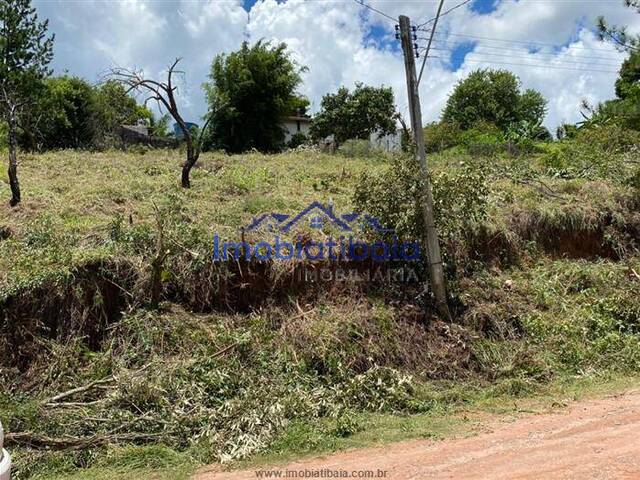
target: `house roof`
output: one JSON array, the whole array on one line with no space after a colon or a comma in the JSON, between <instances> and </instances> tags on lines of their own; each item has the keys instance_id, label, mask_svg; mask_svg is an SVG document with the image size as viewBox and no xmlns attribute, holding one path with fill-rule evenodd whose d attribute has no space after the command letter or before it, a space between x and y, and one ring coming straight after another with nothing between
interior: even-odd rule
<instances>
[{"instance_id":1,"label":"house roof","mask_svg":"<svg viewBox=\"0 0 640 480\"><path fill-rule=\"evenodd\" d=\"M139 125L121 125L121 128L128 131L134 132L140 135L147 136L148 136L149 132L149 128L147 126Z\"/></svg>"},{"instance_id":2,"label":"house roof","mask_svg":"<svg viewBox=\"0 0 640 480\"><path fill-rule=\"evenodd\" d=\"M283 119L286 121L296 121L307 122L311 122L311 117L305 116L301 116L296 115L292 116L288 116Z\"/></svg>"}]
</instances>

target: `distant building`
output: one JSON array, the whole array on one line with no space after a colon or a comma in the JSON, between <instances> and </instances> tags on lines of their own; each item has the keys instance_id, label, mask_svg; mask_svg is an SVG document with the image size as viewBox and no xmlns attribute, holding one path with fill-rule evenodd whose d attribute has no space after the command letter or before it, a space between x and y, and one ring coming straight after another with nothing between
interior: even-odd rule
<instances>
[{"instance_id":1,"label":"distant building","mask_svg":"<svg viewBox=\"0 0 640 480\"><path fill-rule=\"evenodd\" d=\"M184 134L179 124L178 123L174 123L173 128L174 137L179 140L181 140L184 138ZM199 125L194 123L189 122L185 122L186 126L189 130L190 131L194 129L195 128L199 128Z\"/></svg>"},{"instance_id":2,"label":"distant building","mask_svg":"<svg viewBox=\"0 0 640 480\"><path fill-rule=\"evenodd\" d=\"M136 125L121 125L119 129L119 135L123 145L144 145L161 148L168 147L175 147L177 143L175 139L169 138L170 139L155 137L151 135L149 126L141 124Z\"/></svg>"},{"instance_id":3,"label":"distant building","mask_svg":"<svg viewBox=\"0 0 640 480\"><path fill-rule=\"evenodd\" d=\"M300 133L309 136L309 132L311 123L311 117L304 115L292 115L284 118L281 125L285 132L285 143L288 143L291 139L294 134Z\"/></svg>"},{"instance_id":4,"label":"distant building","mask_svg":"<svg viewBox=\"0 0 640 480\"><path fill-rule=\"evenodd\" d=\"M375 132L370 135L369 141L372 147L378 149L383 150L387 152L396 152L401 151L402 130L397 130L395 133L387 135L380 136L379 133Z\"/></svg>"}]
</instances>

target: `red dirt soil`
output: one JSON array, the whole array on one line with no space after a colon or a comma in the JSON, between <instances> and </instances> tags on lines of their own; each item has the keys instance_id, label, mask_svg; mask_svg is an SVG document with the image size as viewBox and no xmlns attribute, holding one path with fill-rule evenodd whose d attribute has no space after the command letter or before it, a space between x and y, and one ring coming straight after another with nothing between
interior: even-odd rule
<instances>
[{"instance_id":1,"label":"red dirt soil","mask_svg":"<svg viewBox=\"0 0 640 480\"><path fill-rule=\"evenodd\" d=\"M503 419L496 418L487 425L488 432L473 437L440 441L414 440L381 447L345 451L324 457L312 458L285 465L240 471L224 472L216 465L202 470L195 476L195 480L234 480L278 477L265 474L259 477L257 471L282 471L281 478L295 478L285 476L285 469L299 471L309 470L317 472L322 469L351 471L372 470L375 478L398 479L640 479L640 390L599 399L579 402L558 413L532 414L521 416L509 424ZM332 478L317 474L305 478ZM386 476L376 476L379 469L386 472Z\"/></svg>"}]
</instances>

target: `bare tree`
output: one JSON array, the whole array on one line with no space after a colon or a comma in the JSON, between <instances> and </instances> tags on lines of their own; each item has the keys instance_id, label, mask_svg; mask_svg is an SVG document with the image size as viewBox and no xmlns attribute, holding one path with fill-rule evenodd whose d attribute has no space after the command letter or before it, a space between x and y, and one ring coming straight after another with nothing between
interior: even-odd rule
<instances>
[{"instance_id":1,"label":"bare tree","mask_svg":"<svg viewBox=\"0 0 640 480\"><path fill-rule=\"evenodd\" d=\"M185 73L175 69L182 58L177 58L168 69L166 82L157 81L146 77L143 71L123 68L115 68L110 71L109 77L123 84L127 89L127 93L138 92L146 95L145 102L154 101L158 103L160 110L165 109L176 122L183 134L187 147L187 158L182 168L181 183L183 188L190 188L190 172L200 156L203 136L208 126L211 116L208 116L203 127L197 133L190 130L179 111L175 97L177 89L174 80L175 75Z\"/></svg>"}]
</instances>

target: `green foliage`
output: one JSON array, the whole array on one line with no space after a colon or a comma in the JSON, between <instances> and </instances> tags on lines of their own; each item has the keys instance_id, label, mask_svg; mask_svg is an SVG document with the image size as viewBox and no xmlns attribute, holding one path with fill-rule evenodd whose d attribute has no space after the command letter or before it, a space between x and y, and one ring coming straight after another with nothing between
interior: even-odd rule
<instances>
[{"instance_id":1,"label":"green foliage","mask_svg":"<svg viewBox=\"0 0 640 480\"><path fill-rule=\"evenodd\" d=\"M4 108L32 99L36 82L49 75L51 71L48 66L53 57L53 36L47 36L48 20L40 22L30 0L1 0L0 5L0 29L2 33L0 40L0 90L5 92L2 100Z\"/></svg>"},{"instance_id":2,"label":"green foliage","mask_svg":"<svg viewBox=\"0 0 640 480\"><path fill-rule=\"evenodd\" d=\"M368 140L371 134L376 132L382 135L394 133L396 129L395 122L395 109L393 91L390 87L372 87L358 83L354 91L350 92L346 87L342 87L334 94L327 94L322 98L320 111L314 118L311 128L311 136L317 141L333 135L338 145L349 139L355 139Z\"/></svg>"},{"instance_id":3,"label":"green foliage","mask_svg":"<svg viewBox=\"0 0 640 480\"><path fill-rule=\"evenodd\" d=\"M553 139L548 129L539 123L533 123L526 121L521 121L509 127L505 136L505 141L516 143L520 143L530 141L549 141Z\"/></svg>"},{"instance_id":4,"label":"green foliage","mask_svg":"<svg viewBox=\"0 0 640 480\"><path fill-rule=\"evenodd\" d=\"M526 121L536 124L541 123L545 115L546 101L539 92L532 90L520 91L520 81L515 75L508 71L487 69L473 71L467 78L458 83L448 100L442 115L442 121L446 123L456 123L463 129L469 128L479 121L491 122L504 132L515 122Z\"/></svg>"},{"instance_id":5,"label":"green foliage","mask_svg":"<svg viewBox=\"0 0 640 480\"><path fill-rule=\"evenodd\" d=\"M21 145L28 150L73 149L93 149L112 145L119 126L123 124L135 124L140 120L150 121L153 117L151 113L146 107L138 105L134 99L128 95L122 86L116 82L110 81L102 85L95 87L79 77L62 76L46 79L43 83L38 95L38 100L34 107L22 115L22 122L23 131L20 137Z\"/></svg>"},{"instance_id":6,"label":"green foliage","mask_svg":"<svg viewBox=\"0 0 640 480\"><path fill-rule=\"evenodd\" d=\"M474 123L460 134L459 141L460 144L468 148L468 149L478 145L498 145L504 143L504 134L497 126L490 122L481 120Z\"/></svg>"},{"instance_id":7,"label":"green foliage","mask_svg":"<svg viewBox=\"0 0 640 480\"><path fill-rule=\"evenodd\" d=\"M96 143L108 143L110 138L115 135L120 125L136 125L139 121L143 121L147 123L153 123L153 116L150 110L145 106L138 104L134 98L129 95L122 84L114 80L110 80L94 88L95 100L95 121L97 125L96 130L98 136ZM161 118L158 122L159 127L156 128L158 134L166 132L168 128L168 119Z\"/></svg>"},{"instance_id":8,"label":"green foliage","mask_svg":"<svg viewBox=\"0 0 640 480\"><path fill-rule=\"evenodd\" d=\"M425 144L427 153L433 153L442 151L455 146L459 145L461 130L457 123L441 122L434 122L424 126Z\"/></svg>"},{"instance_id":9,"label":"green foliage","mask_svg":"<svg viewBox=\"0 0 640 480\"><path fill-rule=\"evenodd\" d=\"M614 26L609 24L603 16L597 18L597 28L601 39L611 41L616 47L627 50L636 50L640 45L640 35L629 33L626 26ZM637 13L640 13L640 2L637 0L624 0L624 3L627 7L635 9Z\"/></svg>"},{"instance_id":10,"label":"green foliage","mask_svg":"<svg viewBox=\"0 0 640 480\"><path fill-rule=\"evenodd\" d=\"M374 147L369 140L359 139L348 139L339 146L337 152L343 156L357 158L365 158L375 156L379 156L382 152L382 151Z\"/></svg>"},{"instance_id":11,"label":"green foliage","mask_svg":"<svg viewBox=\"0 0 640 480\"><path fill-rule=\"evenodd\" d=\"M305 134L301 132L296 132L298 133L293 134L287 144L287 148L294 149L300 146L308 144L310 138Z\"/></svg>"},{"instance_id":12,"label":"green foliage","mask_svg":"<svg viewBox=\"0 0 640 480\"><path fill-rule=\"evenodd\" d=\"M399 238L407 240L422 239L424 227L419 200L420 190L420 169L413 158L395 157L387 170L373 177L365 174L361 178L354 193L354 204L359 211L364 211L380 220L388 228L392 228ZM469 163L462 163L454 169L432 173L431 180L433 190L436 221L441 238L459 235L465 227L483 219L486 214L488 189L485 174L480 167Z\"/></svg>"},{"instance_id":13,"label":"green foliage","mask_svg":"<svg viewBox=\"0 0 640 480\"><path fill-rule=\"evenodd\" d=\"M156 120L152 118L151 127L151 134L156 137L163 138L167 138L171 134L170 127L170 118L169 114L165 114Z\"/></svg>"},{"instance_id":14,"label":"green foliage","mask_svg":"<svg viewBox=\"0 0 640 480\"><path fill-rule=\"evenodd\" d=\"M620 70L619 78L616 80L615 89L617 97L621 99L632 97L638 98L640 91L640 50L631 51L628 58L623 63Z\"/></svg>"},{"instance_id":15,"label":"green foliage","mask_svg":"<svg viewBox=\"0 0 640 480\"><path fill-rule=\"evenodd\" d=\"M594 113L593 117L586 122L587 126L614 122L627 128L640 130L640 36L636 34L630 34L624 26L613 26L608 24L602 16L597 19L597 24L601 40L610 41L620 50L629 52L629 56L623 63L621 67L619 77L616 82L615 89L617 99L608 101L599 106ZM640 13L640 4L635 0L625 0L626 5Z\"/></svg>"},{"instance_id":16,"label":"green foliage","mask_svg":"<svg viewBox=\"0 0 640 480\"><path fill-rule=\"evenodd\" d=\"M294 113L304 114L309 102L295 93L301 82L300 73L306 69L299 67L291 60L285 43L272 47L270 43L260 41L251 47L245 41L240 50L227 54L220 54L214 60L211 67L210 80L205 86L210 109L211 121L206 148L212 149L223 149L230 152L242 152L253 148L265 152L279 151L284 145L285 136L281 123L283 118Z\"/></svg>"},{"instance_id":17,"label":"green foliage","mask_svg":"<svg viewBox=\"0 0 640 480\"><path fill-rule=\"evenodd\" d=\"M25 126L21 141L24 146L32 150L41 149L86 148L93 146L98 124L95 119L96 105L93 88L87 82L77 77L69 77L65 76L46 80L37 105L32 111Z\"/></svg>"},{"instance_id":18,"label":"green foliage","mask_svg":"<svg viewBox=\"0 0 640 480\"><path fill-rule=\"evenodd\" d=\"M475 265L452 282L457 314L453 323L427 318L417 297L423 286L400 285L382 289L338 288L325 295L322 285L280 296L263 289L244 288L242 296L262 292L266 303L251 311L233 309L233 300L221 293L219 302L193 309L190 294L200 299L263 274L265 283L279 277L277 294L289 280L280 270L251 269L251 278L210 270L211 230L234 239L254 215L269 211L294 213L319 196L347 212L353 207L351 193L357 183L355 203L409 239L421 238L418 169L414 159L392 158L390 164L305 150L272 156L205 154L197 171L202 188L186 191L175 185L174 165L179 161L177 152L156 151L141 157L121 152L93 153L66 151L30 156L24 167L32 180L33 202L19 216L0 209L0 226L10 233L0 236L0 289L6 321L0 327L0 356L17 351L30 357L20 371L12 366L0 368L0 410L7 429L55 438L129 434L145 435L136 446L93 447L63 452L11 445L18 478L73 472L76 478L94 478L93 466L105 469L102 478L148 478L144 470L247 457L274 447L312 450L320 444L345 445L344 440L371 436L371 412L389 412L394 426L411 424L419 413L433 411L433 418L477 395L501 397L500 405L513 404L507 397L536 392L550 381L579 377L598 378L611 372L634 373L640 366L638 284L629 269L639 270L637 248L621 261L597 259L617 234L625 232L638 244L638 202L637 133L607 125L570 140L543 145L545 154L516 160L500 155L482 163L456 152L430 156L438 222L449 268L453 242L469 242L472 257L461 266ZM155 253L157 212L166 219L165 240L170 252L163 274L168 286L162 310L149 312L134 305L144 293L146 266ZM481 253L494 254L511 238L522 243L522 267L476 260ZM44 398L115 375L115 379L65 398L84 407L42 407ZM567 180L543 163L553 150L560 152L566 175L603 178ZM482 123L473 135L499 138L501 131ZM617 182L627 160L635 175L622 185ZM581 157L598 161L597 170L584 172ZM594 249L588 260L574 258L586 244ZM485 229L485 243L467 240ZM386 428L399 437L408 433L405 428ZM104 305L118 305L110 315L102 316ZM29 335L26 342L11 342L22 331ZM429 427L418 434L434 435Z\"/></svg>"},{"instance_id":19,"label":"green foliage","mask_svg":"<svg viewBox=\"0 0 640 480\"><path fill-rule=\"evenodd\" d=\"M541 163L548 169L548 173L565 178L607 178L622 183L629 182L633 174L630 169L634 164L633 158L637 153L640 142L640 132L624 128L614 123L597 126L593 126L577 130L571 137L545 147L545 152L541 159Z\"/></svg>"}]
</instances>

